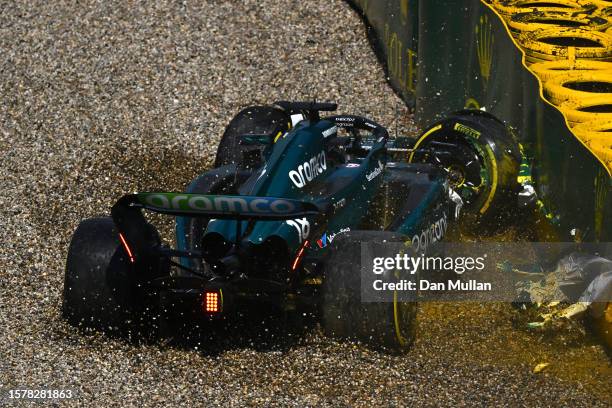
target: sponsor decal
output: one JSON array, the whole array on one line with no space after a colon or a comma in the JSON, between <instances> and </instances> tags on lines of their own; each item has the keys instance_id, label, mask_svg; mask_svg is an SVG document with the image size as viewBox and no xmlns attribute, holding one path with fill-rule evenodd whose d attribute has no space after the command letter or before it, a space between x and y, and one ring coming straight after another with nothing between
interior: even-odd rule
<instances>
[{"instance_id":1,"label":"sponsor decal","mask_svg":"<svg viewBox=\"0 0 612 408\"><path fill-rule=\"evenodd\" d=\"M455 123L453 129L470 137L475 138L479 138L481 134L481 133L476 130L471 128L471 127L466 126L459 123Z\"/></svg>"},{"instance_id":2,"label":"sponsor decal","mask_svg":"<svg viewBox=\"0 0 612 408\"><path fill-rule=\"evenodd\" d=\"M360 167L360 164L356 163L349 163L345 166L348 168L355 168Z\"/></svg>"},{"instance_id":3,"label":"sponsor decal","mask_svg":"<svg viewBox=\"0 0 612 408\"><path fill-rule=\"evenodd\" d=\"M353 127L354 125L355 118L349 117L336 117L335 120L337 126L344 127Z\"/></svg>"},{"instance_id":4,"label":"sponsor decal","mask_svg":"<svg viewBox=\"0 0 612 408\"><path fill-rule=\"evenodd\" d=\"M299 241L301 243L308 238L310 231L310 226L309 221L305 217L300 219L289 220L285 222L296 230L298 235Z\"/></svg>"},{"instance_id":5,"label":"sponsor decal","mask_svg":"<svg viewBox=\"0 0 612 408\"><path fill-rule=\"evenodd\" d=\"M339 200L338 201L333 203L334 210L337 210L345 206L346 204L346 198L343 198Z\"/></svg>"},{"instance_id":6,"label":"sponsor decal","mask_svg":"<svg viewBox=\"0 0 612 408\"><path fill-rule=\"evenodd\" d=\"M417 54L416 49L411 49L407 47L410 43L405 44L402 33L394 30L394 28L387 23L384 27L384 36L382 39L387 50L387 65L389 74L393 80L397 82L400 87L414 95L416 91L417 63ZM416 44L412 40L413 48L416 48Z\"/></svg>"},{"instance_id":7,"label":"sponsor decal","mask_svg":"<svg viewBox=\"0 0 612 408\"><path fill-rule=\"evenodd\" d=\"M350 231L350 227L346 227L341 229L335 233L329 235L326 233L323 234L321 238L317 240L317 244L320 248L324 248L332 242L335 237L339 234L343 233L348 232Z\"/></svg>"},{"instance_id":8,"label":"sponsor decal","mask_svg":"<svg viewBox=\"0 0 612 408\"><path fill-rule=\"evenodd\" d=\"M409 0L400 0L400 20L402 25L406 25L409 15Z\"/></svg>"},{"instance_id":9,"label":"sponsor decal","mask_svg":"<svg viewBox=\"0 0 612 408\"><path fill-rule=\"evenodd\" d=\"M222 196L212 196L191 194L169 193L138 193L138 200L145 205L161 209L184 211L202 211L222 213L250 212L255 213L271 213L281 214L290 213L295 210L295 205L290 201L282 199L277 199L258 197Z\"/></svg>"},{"instance_id":10,"label":"sponsor decal","mask_svg":"<svg viewBox=\"0 0 612 408\"><path fill-rule=\"evenodd\" d=\"M432 244L441 240L445 234L447 229L447 217L446 213L443 213L443 216L428 227L419 233L414 235L411 241L413 249L417 252L421 251L423 252L427 250L428 246Z\"/></svg>"},{"instance_id":11,"label":"sponsor decal","mask_svg":"<svg viewBox=\"0 0 612 408\"><path fill-rule=\"evenodd\" d=\"M295 170L291 170L288 175L294 185L299 188L303 187L327 169L325 155L323 151L322 151L302 164Z\"/></svg>"},{"instance_id":12,"label":"sponsor decal","mask_svg":"<svg viewBox=\"0 0 612 408\"><path fill-rule=\"evenodd\" d=\"M323 248L327 246L328 244L327 233L324 233L320 239L318 240L317 241L317 245L320 247L318 248Z\"/></svg>"},{"instance_id":13,"label":"sponsor decal","mask_svg":"<svg viewBox=\"0 0 612 408\"><path fill-rule=\"evenodd\" d=\"M291 122L291 127L294 127L300 122L304 119L304 115L300 114L293 114L290 116Z\"/></svg>"},{"instance_id":14,"label":"sponsor decal","mask_svg":"<svg viewBox=\"0 0 612 408\"><path fill-rule=\"evenodd\" d=\"M378 163L378 167L375 168L371 173L367 174L366 173L366 178L368 181L372 181L375 178L381 174L384 167L381 161L379 159Z\"/></svg>"},{"instance_id":15,"label":"sponsor decal","mask_svg":"<svg viewBox=\"0 0 612 408\"><path fill-rule=\"evenodd\" d=\"M323 137L326 138L332 135L337 133L337 126L334 126L322 132Z\"/></svg>"},{"instance_id":16,"label":"sponsor decal","mask_svg":"<svg viewBox=\"0 0 612 408\"><path fill-rule=\"evenodd\" d=\"M487 15L481 15L479 22L475 27L477 54L480 70L483 81L484 89L486 90L491 74L491 68L493 60L494 43L495 38L492 32L492 25Z\"/></svg>"}]
</instances>

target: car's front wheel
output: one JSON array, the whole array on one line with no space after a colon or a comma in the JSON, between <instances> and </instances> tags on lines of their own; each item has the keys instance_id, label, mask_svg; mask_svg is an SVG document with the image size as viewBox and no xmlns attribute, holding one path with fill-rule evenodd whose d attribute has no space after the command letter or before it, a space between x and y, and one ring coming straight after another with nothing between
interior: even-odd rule
<instances>
[{"instance_id":1,"label":"car's front wheel","mask_svg":"<svg viewBox=\"0 0 612 408\"><path fill-rule=\"evenodd\" d=\"M509 127L488 113L478 110L464 110L432 125L425 129L414 145L415 150L410 157L410 163L427 162L445 169L448 175L449 184L461 197L464 203L464 209L483 218L503 218L507 213L515 211L517 207L517 195L520 188L517 178L521 162L520 146Z\"/></svg>"}]
</instances>

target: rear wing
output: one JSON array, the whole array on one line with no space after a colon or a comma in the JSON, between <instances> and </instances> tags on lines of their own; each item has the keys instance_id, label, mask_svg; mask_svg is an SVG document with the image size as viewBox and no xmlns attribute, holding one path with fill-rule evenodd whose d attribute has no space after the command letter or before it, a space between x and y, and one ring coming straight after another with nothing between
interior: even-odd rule
<instances>
[{"instance_id":1,"label":"rear wing","mask_svg":"<svg viewBox=\"0 0 612 408\"><path fill-rule=\"evenodd\" d=\"M126 195L119 199L110 211L121 240L132 262L142 259L155 259L155 253L158 242L143 214L142 209L175 216L202 217L220 219L253 220L283 220L315 216L322 212L314 203L282 198L247 196L193 194L183 193L158 192L145 192Z\"/></svg>"},{"instance_id":2,"label":"rear wing","mask_svg":"<svg viewBox=\"0 0 612 408\"><path fill-rule=\"evenodd\" d=\"M211 195L164 192L144 192L123 196L112 209L129 208L137 209L142 208L155 212L178 216L204 217L222 219L284 220L316 215L320 212L319 207L313 203L283 198L225 195Z\"/></svg>"}]
</instances>

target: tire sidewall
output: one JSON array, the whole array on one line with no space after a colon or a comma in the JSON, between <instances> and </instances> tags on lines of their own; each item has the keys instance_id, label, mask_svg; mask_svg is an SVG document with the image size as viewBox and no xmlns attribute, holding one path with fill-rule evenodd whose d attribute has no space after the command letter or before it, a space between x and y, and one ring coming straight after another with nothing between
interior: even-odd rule
<instances>
[{"instance_id":1,"label":"tire sidewall","mask_svg":"<svg viewBox=\"0 0 612 408\"><path fill-rule=\"evenodd\" d=\"M438 135L453 133L461 137L476 153L480 158L489 181L476 200L470 205L471 211L480 216L494 214L511 210L510 206L516 201L508 198L515 197L519 189L517 179L521 162L520 148L515 135L507 126L491 115L484 112L465 110L457 113L428 127L422 134L415 144L415 148L421 148ZM412 155L410 161L414 160Z\"/></svg>"},{"instance_id":2,"label":"tire sidewall","mask_svg":"<svg viewBox=\"0 0 612 408\"><path fill-rule=\"evenodd\" d=\"M394 352L406 352L416 337L416 320L417 302L400 302L394 299L394 302L361 302L361 267L360 262L361 242L404 242L406 238L393 232L381 231L352 231L337 236L332 243L329 253L325 262L322 292L322 326L327 336L359 340L376 349L380 348Z\"/></svg>"},{"instance_id":3,"label":"tire sidewall","mask_svg":"<svg viewBox=\"0 0 612 408\"><path fill-rule=\"evenodd\" d=\"M219 144L214 164L214 167L220 167L224 165L234 164L239 166L243 165L243 152L249 148L240 144L240 137L246 134L269 134L273 141L278 135L283 133L290 129L291 125L291 120L287 114L282 110L276 107L268 106L249 106L238 113L230 122L226 128Z\"/></svg>"},{"instance_id":4,"label":"tire sidewall","mask_svg":"<svg viewBox=\"0 0 612 408\"><path fill-rule=\"evenodd\" d=\"M112 219L107 217L83 220L75 231L69 248L66 265L63 298L63 315L71 324L83 327L89 327L106 331L121 331L127 328L127 322L133 320L136 309L134 283L130 277L133 272L126 253L121 245Z\"/></svg>"}]
</instances>

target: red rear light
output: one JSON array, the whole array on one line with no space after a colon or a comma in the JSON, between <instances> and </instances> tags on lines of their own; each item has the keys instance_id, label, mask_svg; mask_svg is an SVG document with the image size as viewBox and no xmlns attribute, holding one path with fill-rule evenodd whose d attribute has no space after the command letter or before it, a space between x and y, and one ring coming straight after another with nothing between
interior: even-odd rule
<instances>
[{"instance_id":1,"label":"red rear light","mask_svg":"<svg viewBox=\"0 0 612 408\"><path fill-rule=\"evenodd\" d=\"M133 254L123 234L121 233L119 233L119 237L122 244L129 258L131 263L134 263L135 261Z\"/></svg>"},{"instance_id":2,"label":"red rear light","mask_svg":"<svg viewBox=\"0 0 612 408\"><path fill-rule=\"evenodd\" d=\"M206 291L203 296L203 307L205 312L208 313L213 314L221 312L222 306L222 295L220 291Z\"/></svg>"},{"instance_id":3,"label":"red rear light","mask_svg":"<svg viewBox=\"0 0 612 408\"><path fill-rule=\"evenodd\" d=\"M305 250L309 245L309 241L304 241L303 245L300 248L297 253L291 268L293 272L294 271L296 270L300 263L304 254Z\"/></svg>"}]
</instances>

